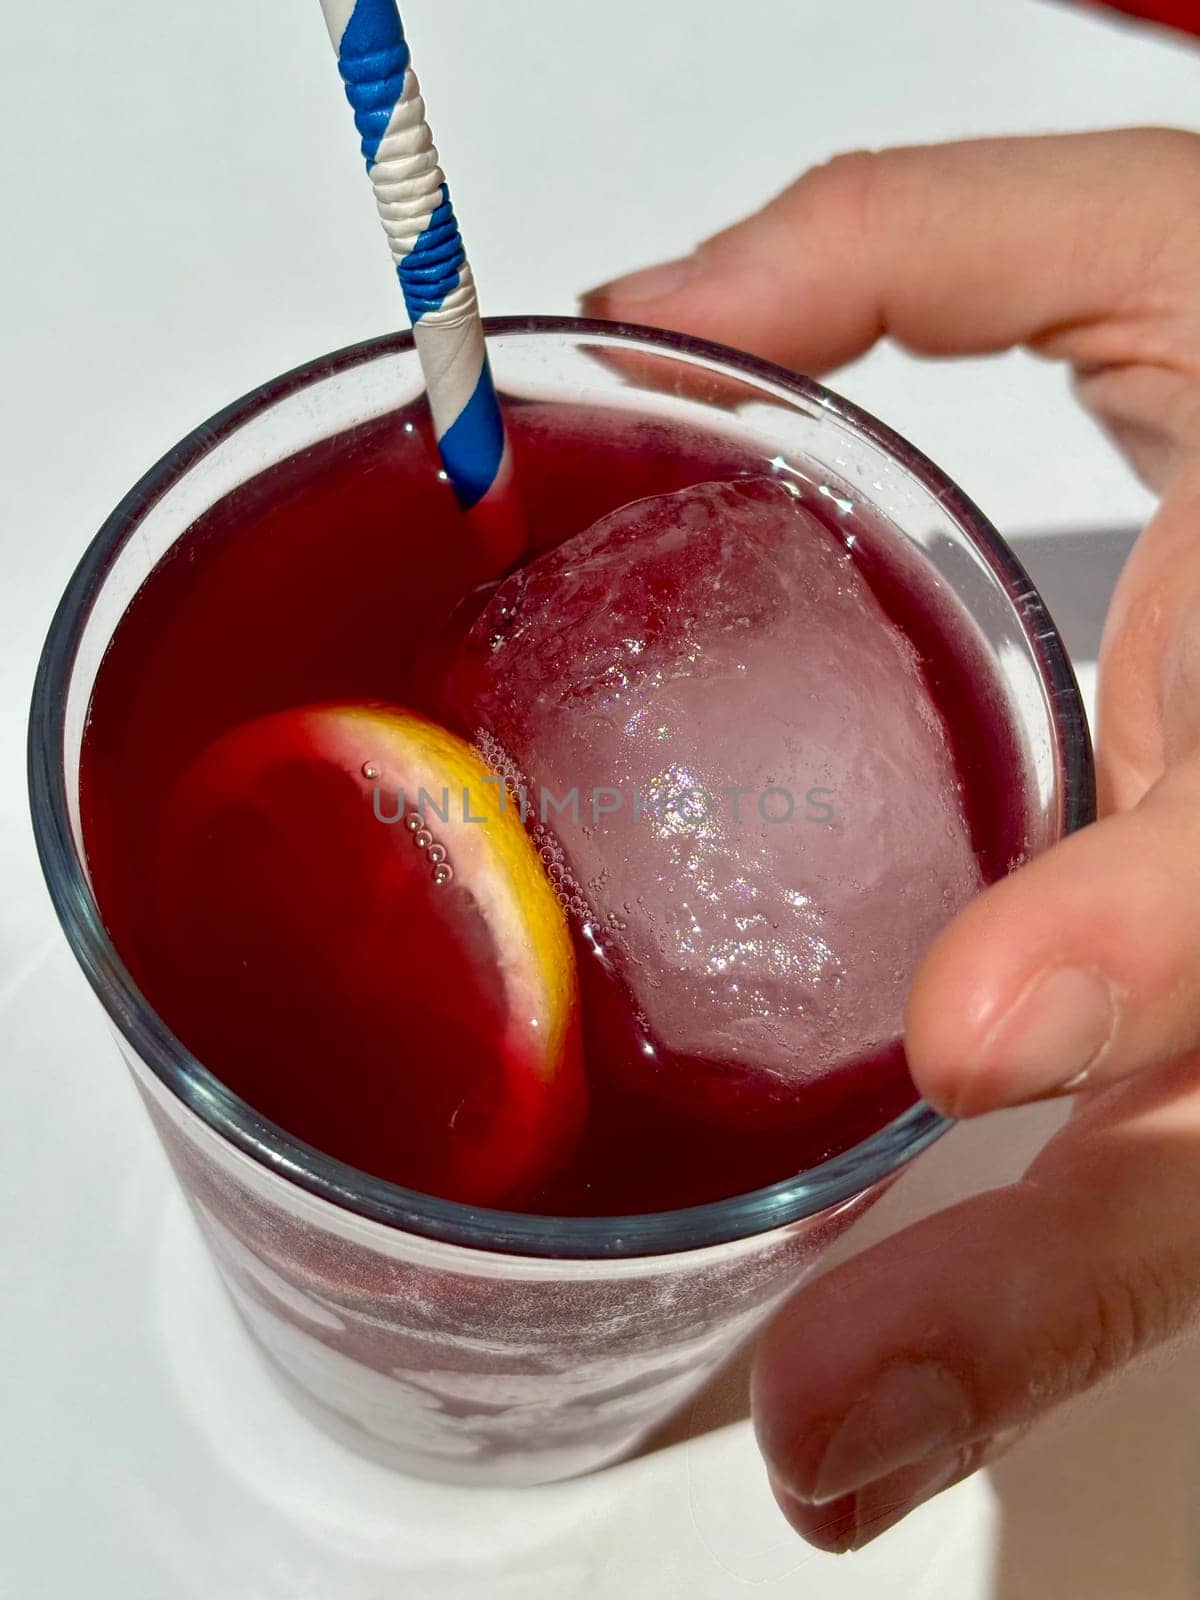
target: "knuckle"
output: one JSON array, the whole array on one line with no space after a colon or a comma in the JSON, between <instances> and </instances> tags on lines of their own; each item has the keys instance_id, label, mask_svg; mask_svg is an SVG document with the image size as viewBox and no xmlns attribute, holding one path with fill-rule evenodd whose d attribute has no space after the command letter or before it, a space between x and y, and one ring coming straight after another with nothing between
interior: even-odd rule
<instances>
[{"instance_id":1,"label":"knuckle","mask_svg":"<svg viewBox=\"0 0 1200 1600\"><path fill-rule=\"evenodd\" d=\"M1112 1247L1091 1254L1087 1241L1096 1238L1095 1196L1090 1191L1069 1202L1059 1192L1056 1203L1035 1212L1048 1257L1059 1263L1054 1292L1058 1312L1046 1317L1030 1316L1028 1300L1015 1313L1024 1330L1025 1408L1033 1416L1106 1380L1145 1352L1181 1331L1195 1315L1200 1297L1200 1284L1188 1237L1175 1244L1146 1232L1136 1218L1113 1216L1102 1228ZM1051 1197L1038 1186L1042 1202Z\"/></svg>"},{"instance_id":2,"label":"knuckle","mask_svg":"<svg viewBox=\"0 0 1200 1600\"><path fill-rule=\"evenodd\" d=\"M1132 1272L1108 1273L1093 1281L1083 1301L1083 1324L1076 1357L1076 1380L1080 1387L1087 1388L1123 1366L1137 1354L1142 1342L1142 1331L1153 1312L1142 1303L1142 1287Z\"/></svg>"},{"instance_id":3,"label":"knuckle","mask_svg":"<svg viewBox=\"0 0 1200 1600\"><path fill-rule=\"evenodd\" d=\"M835 203L845 207L855 218L861 220L871 209L874 197L882 181L888 164L888 153L864 148L838 153L822 165L811 170L802 181L832 197Z\"/></svg>"},{"instance_id":4,"label":"knuckle","mask_svg":"<svg viewBox=\"0 0 1200 1600\"><path fill-rule=\"evenodd\" d=\"M1190 1310L1182 1276L1173 1266L1149 1254L1094 1278L1082 1298L1080 1338L1067 1361L1071 1390L1092 1387L1180 1328Z\"/></svg>"},{"instance_id":5,"label":"knuckle","mask_svg":"<svg viewBox=\"0 0 1200 1600\"><path fill-rule=\"evenodd\" d=\"M826 180L854 186L872 180L884 155L879 151L863 147L839 152L813 171L817 174L823 175Z\"/></svg>"},{"instance_id":6,"label":"knuckle","mask_svg":"<svg viewBox=\"0 0 1200 1600\"><path fill-rule=\"evenodd\" d=\"M837 154L823 164L807 171L792 188L787 211L794 221L798 216L808 227L818 223L822 234L835 247L856 247L882 236L890 196L894 198L894 184L898 174L898 151L857 149Z\"/></svg>"}]
</instances>

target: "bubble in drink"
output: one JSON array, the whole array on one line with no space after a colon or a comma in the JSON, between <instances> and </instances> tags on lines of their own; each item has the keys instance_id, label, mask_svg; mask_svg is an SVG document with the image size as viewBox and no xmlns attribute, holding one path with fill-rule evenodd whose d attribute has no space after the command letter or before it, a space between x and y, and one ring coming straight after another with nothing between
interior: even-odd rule
<instances>
[{"instance_id":1,"label":"bubble in drink","mask_svg":"<svg viewBox=\"0 0 1200 1600\"><path fill-rule=\"evenodd\" d=\"M454 704L484 749L499 746L531 787L580 792L579 820L562 808L551 821L573 880L588 884L601 960L632 997L639 1030L623 1070L647 1090L707 1113L756 1115L754 1085L790 1090L893 1043L901 1032L903 1004L920 958L936 932L982 886L952 749L913 646L883 610L846 547L778 479L744 479L655 497L621 508L506 579L469 633L451 685ZM647 1078L645 1039L653 1040L653 1078Z\"/></svg>"}]
</instances>

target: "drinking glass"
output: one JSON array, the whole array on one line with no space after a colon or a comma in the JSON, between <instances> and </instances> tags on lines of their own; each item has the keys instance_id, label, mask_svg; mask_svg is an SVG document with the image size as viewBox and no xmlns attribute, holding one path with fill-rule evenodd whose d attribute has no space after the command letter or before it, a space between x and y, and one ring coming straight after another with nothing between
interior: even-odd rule
<instances>
[{"instance_id":1,"label":"drinking glass","mask_svg":"<svg viewBox=\"0 0 1200 1600\"><path fill-rule=\"evenodd\" d=\"M416 1475L462 1482L528 1484L574 1475L622 1457L678 1406L816 1265L832 1240L948 1123L920 1101L852 1149L783 1181L721 1201L653 1215L560 1218L470 1207L405 1189L345 1166L264 1119L179 1042L139 992L107 934L90 886L79 816L80 747L97 669L124 610L152 568L207 510L249 480L315 444L407 407L424 388L411 336L403 333L342 350L265 384L194 431L147 473L106 521L77 568L56 613L38 670L30 723L31 798L37 842L49 890L73 951L100 1000L237 1311L274 1373L311 1415L348 1443ZM657 331L571 319L491 319L487 347L501 393L542 401L622 408L732 436L846 499L864 499L964 606L995 668L1017 752L1010 779L1029 854L1046 848L1095 814L1090 746L1077 688L1060 639L1019 563L975 507L938 469L890 430L814 382L721 347Z\"/></svg>"}]
</instances>

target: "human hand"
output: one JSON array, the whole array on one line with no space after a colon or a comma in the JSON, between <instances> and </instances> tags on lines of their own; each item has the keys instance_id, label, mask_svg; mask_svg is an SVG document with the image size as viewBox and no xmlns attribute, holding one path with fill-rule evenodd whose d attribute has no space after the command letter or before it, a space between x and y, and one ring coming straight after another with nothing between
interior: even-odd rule
<instances>
[{"instance_id":1,"label":"human hand","mask_svg":"<svg viewBox=\"0 0 1200 1600\"><path fill-rule=\"evenodd\" d=\"M760 213L702 245L692 257L603 287L584 299L590 314L694 332L817 374L849 361L885 335L926 356L989 352L1019 345L1073 366L1077 392L1163 501L1120 577L1101 652L1098 746L1101 820L985 891L934 942L914 983L905 1026L910 1069L927 1100L960 1118L1056 1094L1079 1094L1077 1112L1016 1185L972 1199L903 1232L798 1292L761 1339L752 1393L756 1428L778 1501L795 1528L824 1549L855 1549L994 1455L1044 1413L1184 1327L1200 1306L1200 137L1163 129L991 141L848 155L807 174Z\"/></svg>"}]
</instances>

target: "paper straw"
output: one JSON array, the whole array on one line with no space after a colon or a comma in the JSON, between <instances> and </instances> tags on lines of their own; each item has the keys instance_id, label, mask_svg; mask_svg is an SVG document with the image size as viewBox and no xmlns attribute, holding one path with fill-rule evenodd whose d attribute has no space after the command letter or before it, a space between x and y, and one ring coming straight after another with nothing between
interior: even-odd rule
<instances>
[{"instance_id":1,"label":"paper straw","mask_svg":"<svg viewBox=\"0 0 1200 1600\"><path fill-rule=\"evenodd\" d=\"M512 479L511 454L487 356L475 287L429 126L395 0L322 0L322 7L361 140L361 146L411 322L424 375L437 443L445 472L495 568L508 565L522 550L525 527Z\"/></svg>"}]
</instances>

